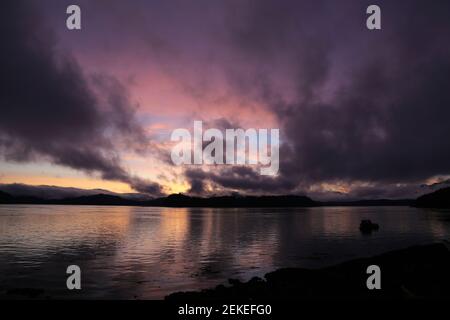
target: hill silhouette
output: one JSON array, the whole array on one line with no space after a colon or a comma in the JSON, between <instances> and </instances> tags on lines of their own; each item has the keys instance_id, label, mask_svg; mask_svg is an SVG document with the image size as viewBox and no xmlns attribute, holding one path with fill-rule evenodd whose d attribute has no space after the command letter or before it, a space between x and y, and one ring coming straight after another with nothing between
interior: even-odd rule
<instances>
[{"instance_id":1,"label":"hill silhouette","mask_svg":"<svg viewBox=\"0 0 450 320\"><path fill-rule=\"evenodd\" d=\"M0 203L4 203L12 200L13 197L9 194L5 192L1 191L0 192Z\"/></svg>"},{"instance_id":2,"label":"hill silhouette","mask_svg":"<svg viewBox=\"0 0 450 320\"><path fill-rule=\"evenodd\" d=\"M87 205L111 205L126 206L130 206L139 205L140 203L139 201L135 201L127 199L117 196L105 194L100 194L96 195L88 196L83 196L52 201L55 203L60 204Z\"/></svg>"},{"instance_id":3,"label":"hill silhouette","mask_svg":"<svg viewBox=\"0 0 450 320\"><path fill-rule=\"evenodd\" d=\"M22 196L16 197L9 194L5 192L0 191L0 205L1 203L22 204L40 204L44 202L44 200L36 197L28 196Z\"/></svg>"},{"instance_id":4,"label":"hill silhouette","mask_svg":"<svg viewBox=\"0 0 450 320\"><path fill-rule=\"evenodd\" d=\"M174 194L164 198L155 199L146 202L147 205L157 206L178 207L234 207L232 208L241 207L308 207L317 206L317 203L308 197L304 196L291 195L279 196L222 196L205 198L197 197L192 197L180 194Z\"/></svg>"},{"instance_id":5,"label":"hill silhouette","mask_svg":"<svg viewBox=\"0 0 450 320\"><path fill-rule=\"evenodd\" d=\"M225 196L205 198L199 197L192 197L181 194L174 194L166 197L143 201L127 199L114 195L102 194L69 198L54 200L56 199L44 199L33 197L15 197L3 192L0 195L0 203L19 204L47 204L70 205L103 205L126 206L151 206L174 207L309 207L318 205L313 200L305 196L288 195L286 196Z\"/></svg>"},{"instance_id":6,"label":"hill silhouette","mask_svg":"<svg viewBox=\"0 0 450 320\"><path fill-rule=\"evenodd\" d=\"M320 206L409 206L413 204L415 200L413 199L368 199L366 200L344 201L334 201L320 202Z\"/></svg>"},{"instance_id":7,"label":"hill silhouette","mask_svg":"<svg viewBox=\"0 0 450 320\"><path fill-rule=\"evenodd\" d=\"M0 191L0 204L46 204L69 205L99 205L122 206L187 207L216 207L220 208L259 207L305 207L328 206L409 206L435 208L450 208L450 187L422 196L415 200L409 199L399 199L395 200L387 199L373 199L353 201L331 201L323 202L315 201L306 196L298 195L254 196L244 196L240 195L226 196L200 197L196 197L180 194L174 194L164 197L148 200L144 200L140 199L108 194L100 194L70 197L59 199L48 199L31 196L14 196L6 192Z\"/></svg>"},{"instance_id":8,"label":"hill silhouette","mask_svg":"<svg viewBox=\"0 0 450 320\"><path fill-rule=\"evenodd\" d=\"M414 204L415 207L430 208L450 208L450 187L447 187L428 194L422 196L417 199Z\"/></svg>"}]
</instances>

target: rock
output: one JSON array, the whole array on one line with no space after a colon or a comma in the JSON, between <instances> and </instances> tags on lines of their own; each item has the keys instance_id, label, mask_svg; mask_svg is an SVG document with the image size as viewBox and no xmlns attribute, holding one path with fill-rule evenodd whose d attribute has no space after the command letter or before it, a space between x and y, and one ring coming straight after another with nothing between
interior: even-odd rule
<instances>
[{"instance_id":1,"label":"rock","mask_svg":"<svg viewBox=\"0 0 450 320\"><path fill-rule=\"evenodd\" d=\"M362 220L359 228L362 233L370 233L379 229L379 225L375 223L371 223L373 222L370 220Z\"/></svg>"}]
</instances>

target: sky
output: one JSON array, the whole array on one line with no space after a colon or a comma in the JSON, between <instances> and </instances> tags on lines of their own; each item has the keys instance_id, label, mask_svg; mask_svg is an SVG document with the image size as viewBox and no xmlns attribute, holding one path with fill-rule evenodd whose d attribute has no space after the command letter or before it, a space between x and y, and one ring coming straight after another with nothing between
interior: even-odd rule
<instances>
[{"instance_id":1,"label":"sky","mask_svg":"<svg viewBox=\"0 0 450 320\"><path fill-rule=\"evenodd\" d=\"M402 198L416 196L436 186L446 185L450 177L450 64L450 1L375 1L381 9L382 30L368 30L366 9L373 1L204 0L132 1L108 0L2 0L1 11L7 13L0 21L1 45L0 54L0 184L46 185L87 189L105 189L119 193L139 192L154 196L180 192L197 195L240 193L245 194L307 194L317 199ZM176 128L192 129L194 120L202 120L208 128L280 128L280 169L277 176L261 176L253 166L174 166L170 159L171 133ZM82 30L68 30L66 8L72 4L80 5L82 15Z\"/></svg>"}]
</instances>

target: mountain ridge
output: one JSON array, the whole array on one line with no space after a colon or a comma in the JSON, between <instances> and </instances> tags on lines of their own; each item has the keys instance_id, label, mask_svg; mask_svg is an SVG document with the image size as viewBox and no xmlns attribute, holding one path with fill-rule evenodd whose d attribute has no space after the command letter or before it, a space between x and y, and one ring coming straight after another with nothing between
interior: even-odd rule
<instances>
[{"instance_id":1,"label":"mountain ridge","mask_svg":"<svg viewBox=\"0 0 450 320\"><path fill-rule=\"evenodd\" d=\"M450 187L446 187L433 192L428 194L423 195L416 199L414 206L421 208L450 208Z\"/></svg>"}]
</instances>

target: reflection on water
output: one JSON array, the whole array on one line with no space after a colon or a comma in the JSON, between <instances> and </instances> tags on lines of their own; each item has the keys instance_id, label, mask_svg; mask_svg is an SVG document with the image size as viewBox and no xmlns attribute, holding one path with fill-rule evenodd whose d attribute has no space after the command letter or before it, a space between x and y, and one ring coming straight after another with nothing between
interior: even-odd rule
<instances>
[{"instance_id":1,"label":"reflection on water","mask_svg":"<svg viewBox=\"0 0 450 320\"><path fill-rule=\"evenodd\" d=\"M1 205L0 210L0 298L11 288L40 288L45 290L45 295L54 298L161 298L168 293L214 286L231 278L249 279L280 267L319 267L332 264L355 257L371 255L416 244L438 241L450 237L450 212L424 210L406 207L392 207L257 209L209 209L73 206ZM66 290L66 267L72 264L80 265L82 272L82 290L78 292ZM380 224L380 230L370 235L362 235L358 228L361 219L369 219Z\"/></svg>"}]
</instances>

